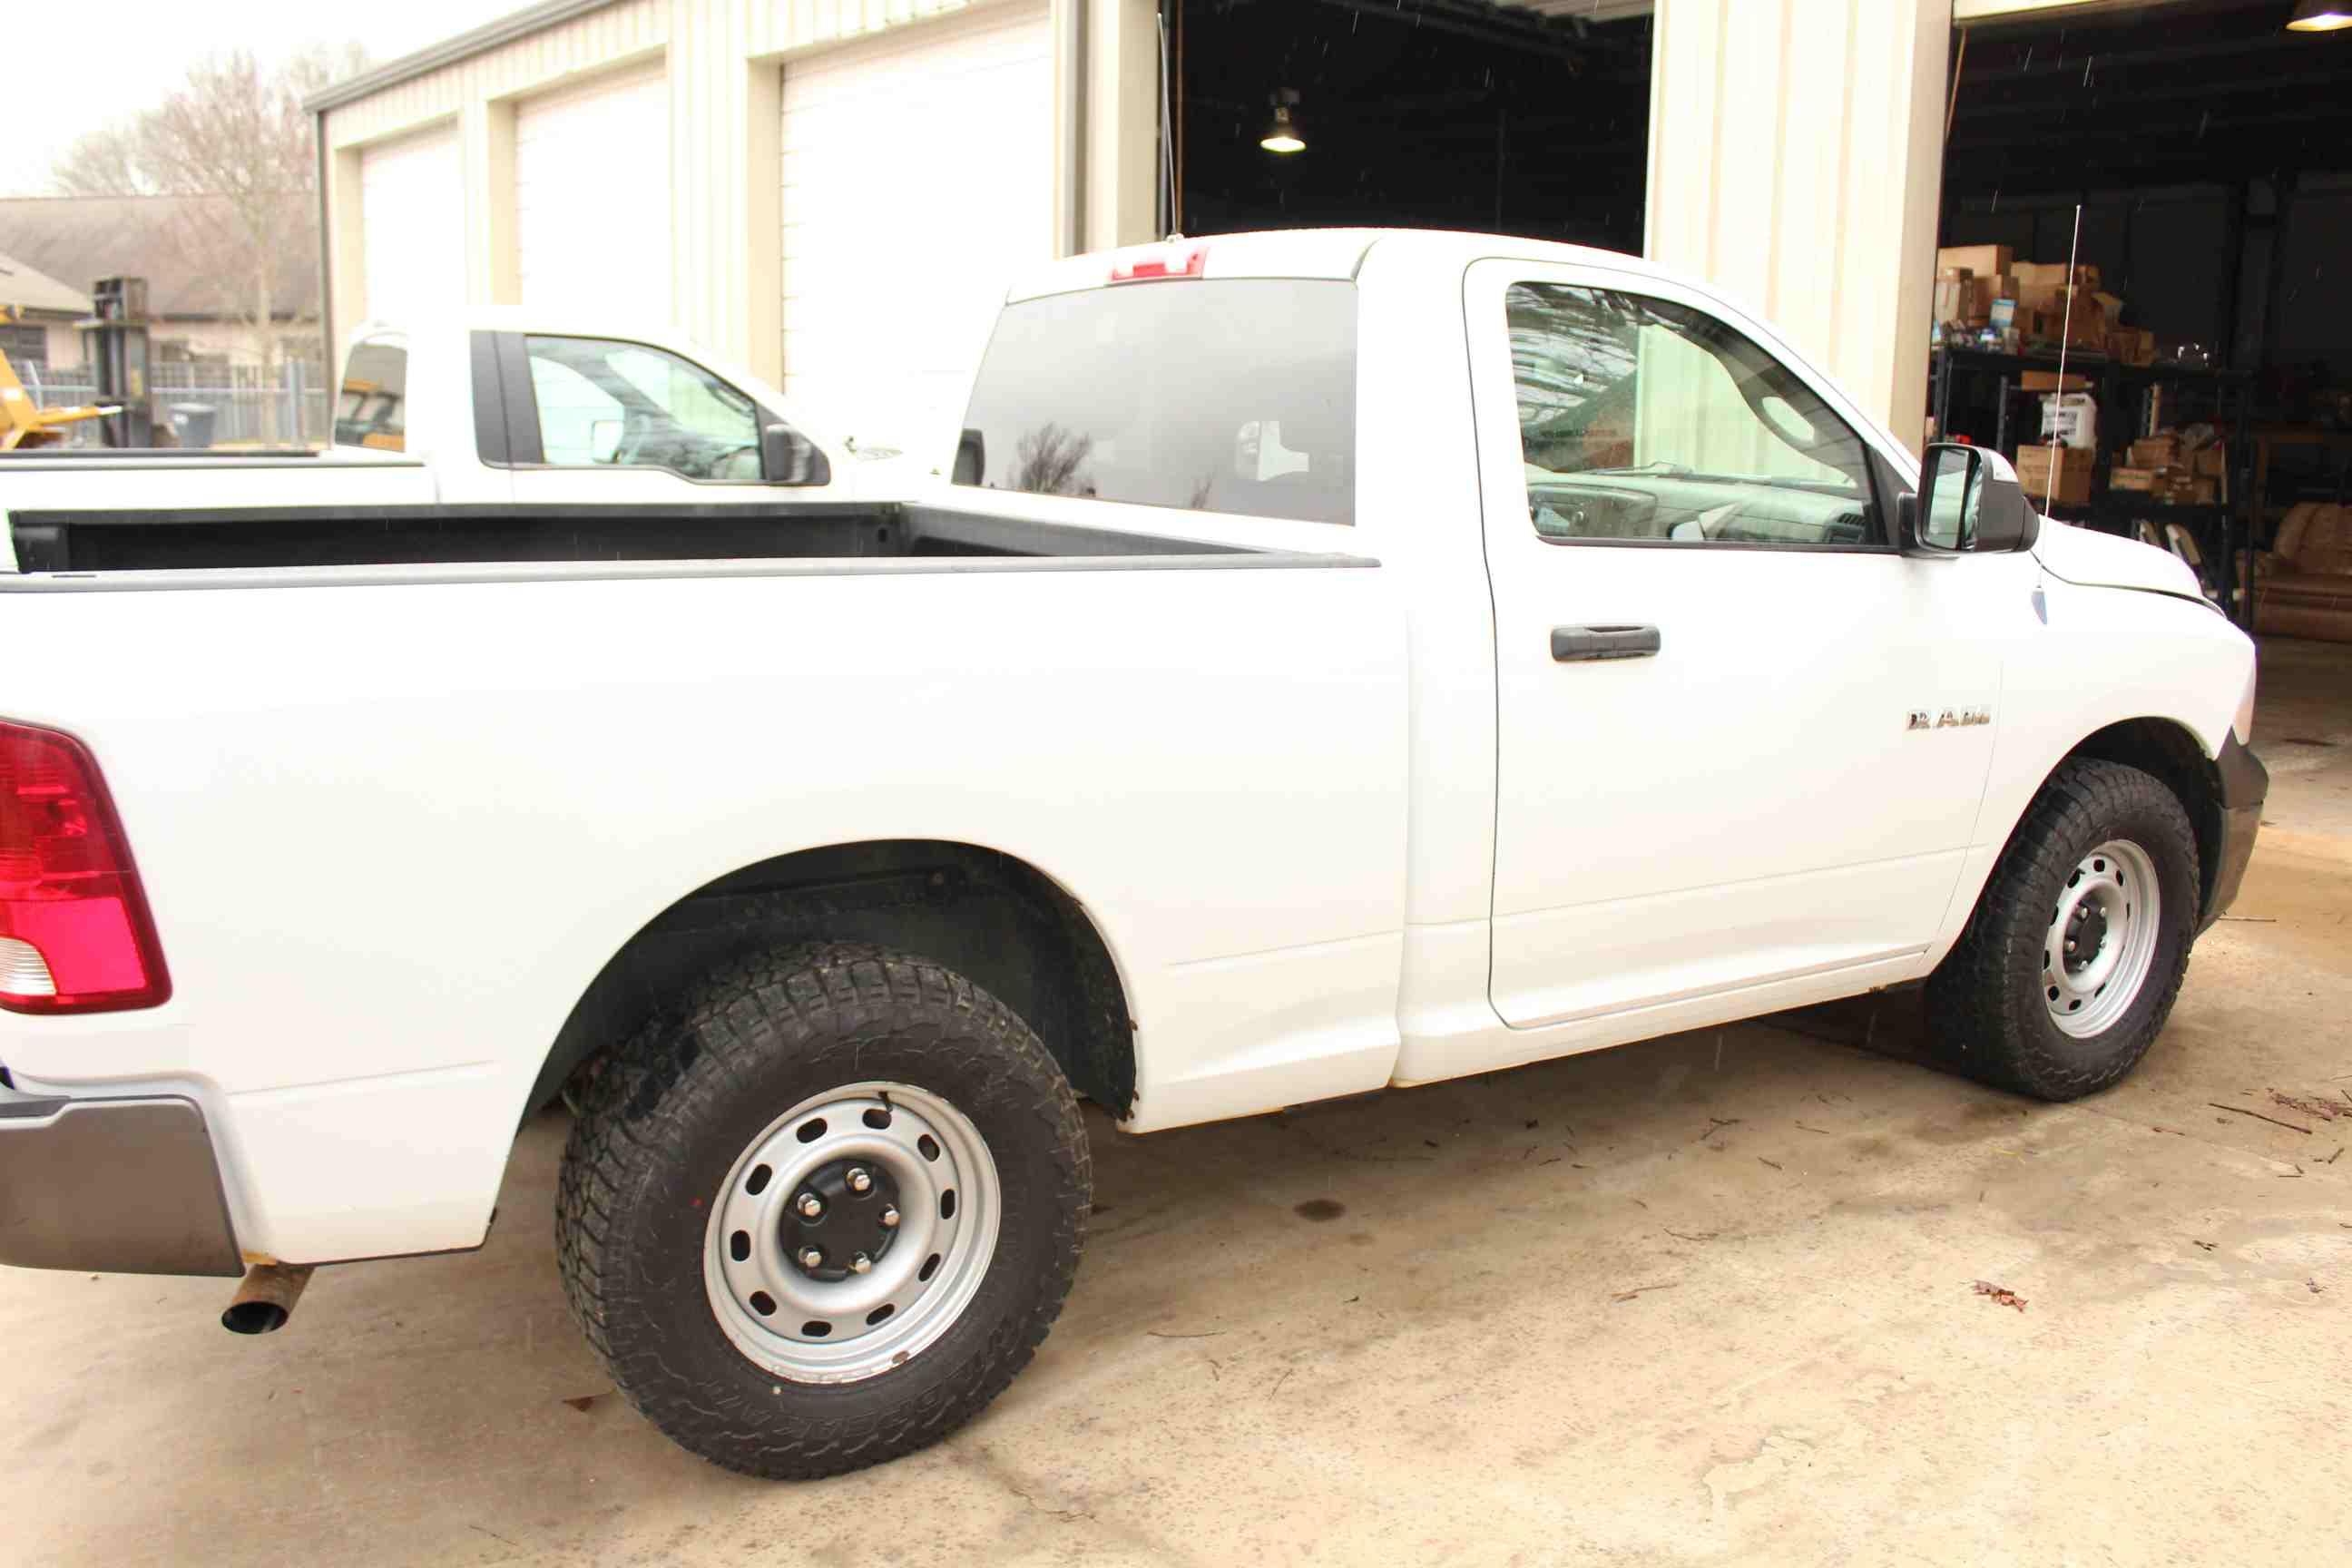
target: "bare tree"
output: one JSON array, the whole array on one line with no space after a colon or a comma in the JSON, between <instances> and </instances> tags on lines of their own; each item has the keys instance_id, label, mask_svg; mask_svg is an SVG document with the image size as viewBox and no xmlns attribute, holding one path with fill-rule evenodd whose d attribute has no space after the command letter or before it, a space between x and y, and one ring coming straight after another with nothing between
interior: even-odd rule
<instances>
[{"instance_id":1,"label":"bare tree","mask_svg":"<svg viewBox=\"0 0 2352 1568\"><path fill-rule=\"evenodd\" d=\"M1050 422L1018 437L1011 488L1024 492L1061 495L1091 495L1094 485L1083 469L1095 447L1095 437Z\"/></svg>"},{"instance_id":2,"label":"bare tree","mask_svg":"<svg viewBox=\"0 0 2352 1568\"><path fill-rule=\"evenodd\" d=\"M310 337L317 323L316 163L310 118L301 109L301 99L329 81L365 68L365 54L355 43L336 50L318 47L267 72L243 50L190 67L184 85L152 109L80 137L56 165L52 178L64 195L163 195L205 198L176 204L172 239L214 294L208 303L223 316L244 325L265 368L278 357L282 334ZM278 321L279 304L290 304L292 321ZM280 283L290 284L296 298L282 300Z\"/></svg>"}]
</instances>

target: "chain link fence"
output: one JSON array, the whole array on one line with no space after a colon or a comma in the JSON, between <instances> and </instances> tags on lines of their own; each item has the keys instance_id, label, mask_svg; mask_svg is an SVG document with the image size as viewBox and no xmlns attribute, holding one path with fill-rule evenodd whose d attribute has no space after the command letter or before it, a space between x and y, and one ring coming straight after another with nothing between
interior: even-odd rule
<instances>
[{"instance_id":1,"label":"chain link fence","mask_svg":"<svg viewBox=\"0 0 2352 1568\"><path fill-rule=\"evenodd\" d=\"M211 444L322 445L329 439L331 414L330 385L322 364L294 358L270 367L173 361L156 363L149 368L149 391L154 427L159 434L171 429L173 410L204 409L211 413ZM19 368L19 376L36 405L62 405L93 403L100 400L93 370L83 365L51 369L30 363ZM72 447L103 446L98 421L67 426Z\"/></svg>"}]
</instances>

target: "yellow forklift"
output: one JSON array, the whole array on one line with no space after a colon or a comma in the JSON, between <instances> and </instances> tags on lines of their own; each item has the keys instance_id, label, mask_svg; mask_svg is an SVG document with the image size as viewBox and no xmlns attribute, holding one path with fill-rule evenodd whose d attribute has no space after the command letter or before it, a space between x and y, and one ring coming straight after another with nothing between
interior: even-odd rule
<instances>
[{"instance_id":1,"label":"yellow forklift","mask_svg":"<svg viewBox=\"0 0 2352 1568\"><path fill-rule=\"evenodd\" d=\"M120 405L90 405L62 407L36 407L4 352L0 350L0 452L63 445L68 438L64 426L121 413ZM0 303L0 325L9 324L21 319L17 308Z\"/></svg>"}]
</instances>

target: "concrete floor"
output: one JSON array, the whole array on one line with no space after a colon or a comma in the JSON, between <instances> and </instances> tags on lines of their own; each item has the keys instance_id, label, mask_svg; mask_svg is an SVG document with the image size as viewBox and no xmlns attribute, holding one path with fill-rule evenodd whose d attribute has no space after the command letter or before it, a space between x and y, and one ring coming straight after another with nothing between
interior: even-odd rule
<instances>
[{"instance_id":1,"label":"concrete floor","mask_svg":"<svg viewBox=\"0 0 2352 1568\"><path fill-rule=\"evenodd\" d=\"M1096 1121L1098 1218L1069 1309L1036 1363L991 1412L942 1447L881 1470L806 1487L740 1480L672 1449L615 1396L564 1314L547 1232L561 1120L531 1125L511 1166L499 1230L481 1254L322 1272L289 1331L236 1342L215 1326L226 1284L0 1271L0 1470L10 1481L0 1556L6 1563L292 1563L375 1564L1066 1562L2105 1563L2341 1560L2352 1378L2352 647L2280 642L2267 647L2258 748L2274 773L2269 825L2234 916L2202 941L2172 1025L2132 1080L2084 1105L2045 1108L1925 1070L1899 1056L1916 1018L1893 998L1672 1039L1335 1108L1130 1140ZM2341 1120L2277 1105L2272 1091L2345 1102ZM2021 1311L1975 1291L1979 1280L2017 1292Z\"/></svg>"}]
</instances>

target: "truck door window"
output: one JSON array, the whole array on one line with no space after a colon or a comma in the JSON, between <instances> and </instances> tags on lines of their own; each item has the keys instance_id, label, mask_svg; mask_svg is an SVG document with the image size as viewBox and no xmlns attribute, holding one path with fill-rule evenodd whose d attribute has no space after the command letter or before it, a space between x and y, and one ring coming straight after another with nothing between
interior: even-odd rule
<instances>
[{"instance_id":1,"label":"truck door window","mask_svg":"<svg viewBox=\"0 0 2352 1568\"><path fill-rule=\"evenodd\" d=\"M666 351L630 342L531 335L525 339L544 462L551 466L658 467L695 479L752 482L760 480L760 412L748 396L700 366Z\"/></svg>"},{"instance_id":2,"label":"truck door window","mask_svg":"<svg viewBox=\"0 0 2352 1568\"><path fill-rule=\"evenodd\" d=\"M1528 283L1510 288L1506 303L1531 522L1546 540L1873 548L1884 542L1865 444L1803 381L1750 340L1705 312L1673 302L1584 287Z\"/></svg>"},{"instance_id":3,"label":"truck door window","mask_svg":"<svg viewBox=\"0 0 2352 1568\"><path fill-rule=\"evenodd\" d=\"M404 392L407 353L403 340L379 337L356 343L348 357L334 418L334 445L404 452Z\"/></svg>"}]
</instances>

